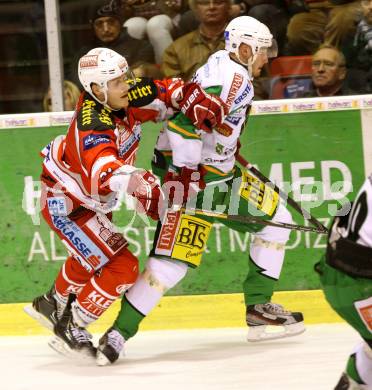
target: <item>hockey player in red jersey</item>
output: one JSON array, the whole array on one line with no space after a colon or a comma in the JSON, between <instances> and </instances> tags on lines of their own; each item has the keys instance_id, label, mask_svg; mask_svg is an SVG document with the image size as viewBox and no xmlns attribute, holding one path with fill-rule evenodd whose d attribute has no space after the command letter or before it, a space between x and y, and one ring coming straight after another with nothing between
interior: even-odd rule
<instances>
[{"instance_id":1,"label":"hockey player in red jersey","mask_svg":"<svg viewBox=\"0 0 372 390\"><path fill-rule=\"evenodd\" d=\"M138 260L130 251L124 236L116 231L111 221L111 211L117 201L119 192L124 192L136 198L137 209L154 219L158 219L158 202L161 192L151 172L133 167L141 136L140 124L146 121L164 121L174 111L181 110L203 129L207 131L223 121L226 107L219 99L207 94L196 84L184 84L181 79L157 80L133 78L124 57L109 49L95 48L79 60L79 78L85 90L81 95L66 135L57 136L42 152L43 157L41 209L44 219L66 246L70 254L59 273L51 290L44 295L35 298L31 306L24 308L27 313L54 331L57 336L50 345L61 352L75 350L94 357L95 352L90 333L84 328L94 321L124 292L135 282L138 274Z\"/></svg>"}]
</instances>

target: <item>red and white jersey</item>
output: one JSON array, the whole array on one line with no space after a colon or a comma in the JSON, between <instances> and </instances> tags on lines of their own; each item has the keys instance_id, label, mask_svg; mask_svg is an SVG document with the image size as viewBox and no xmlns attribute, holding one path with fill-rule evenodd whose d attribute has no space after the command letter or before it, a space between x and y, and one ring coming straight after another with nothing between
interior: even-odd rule
<instances>
[{"instance_id":1,"label":"red and white jersey","mask_svg":"<svg viewBox=\"0 0 372 390\"><path fill-rule=\"evenodd\" d=\"M66 134L57 137L41 152L44 157L41 179L54 192L64 192L73 202L72 210L81 205L94 210L108 212L113 206L116 199L116 194L108 185L110 177L120 168L134 165L137 151L141 137L141 123L149 121L159 121L167 119L173 112L173 108L184 83L179 79L161 80L139 79L135 86L131 88L128 94L129 106L128 110L112 111L95 100L92 96L85 92L81 94L72 120Z\"/></svg>"}]
</instances>

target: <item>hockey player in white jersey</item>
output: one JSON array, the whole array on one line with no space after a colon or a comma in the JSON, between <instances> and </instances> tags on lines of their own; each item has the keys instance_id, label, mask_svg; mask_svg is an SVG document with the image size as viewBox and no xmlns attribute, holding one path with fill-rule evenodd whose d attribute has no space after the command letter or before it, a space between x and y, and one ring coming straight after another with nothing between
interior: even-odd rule
<instances>
[{"instance_id":1,"label":"hockey player in white jersey","mask_svg":"<svg viewBox=\"0 0 372 390\"><path fill-rule=\"evenodd\" d=\"M349 214L335 218L330 229L326 254L314 268L320 273L320 278L325 295L332 308L360 334L363 340L355 347L349 358L344 372L334 390L372 390L372 174L364 183L359 192Z\"/></svg>"},{"instance_id":2,"label":"hockey player in white jersey","mask_svg":"<svg viewBox=\"0 0 372 390\"><path fill-rule=\"evenodd\" d=\"M153 171L163 178L163 182L175 188L169 194L171 203L190 206L190 202L199 209L220 210L222 206L225 213L259 217L264 220L290 223L292 219L290 214L280 202L278 194L248 172L242 171L235 164L235 157L238 147L238 141L244 126L254 94L252 82L253 76L258 76L269 57L274 55L272 35L267 27L255 19L247 16L242 16L231 21L225 29L226 48L210 56L206 64L199 69L192 79L207 91L219 96L228 106L230 112L222 125L210 134L204 134L181 113L168 122L168 127L160 136L157 143L153 165ZM199 266L214 219L208 216L190 215L174 208L169 209L156 231L154 245L144 271L122 300L122 308L114 324L101 339L97 353L97 364L103 365L116 361L125 342L137 332L139 323L157 304L166 291L176 285L186 275L188 268ZM275 281L279 278L285 254L284 247L291 231L278 227L226 222L229 227L240 232L251 232L255 234L251 242L249 257L249 272L243 285L246 307L246 322L249 327L248 340L252 341L296 335L304 331L303 316L300 312L293 313L276 304L271 302ZM267 325L281 326L282 331L271 334L266 332Z\"/></svg>"}]
</instances>

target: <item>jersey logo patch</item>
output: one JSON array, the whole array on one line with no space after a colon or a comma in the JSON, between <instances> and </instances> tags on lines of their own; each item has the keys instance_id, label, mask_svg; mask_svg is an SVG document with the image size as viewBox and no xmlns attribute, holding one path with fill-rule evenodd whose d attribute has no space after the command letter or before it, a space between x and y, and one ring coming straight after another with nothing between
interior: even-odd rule
<instances>
[{"instance_id":1,"label":"jersey logo patch","mask_svg":"<svg viewBox=\"0 0 372 390\"><path fill-rule=\"evenodd\" d=\"M92 99L86 97L83 102L81 109L77 116L78 128L83 131L90 130L101 130L114 129L115 125L112 120L111 111Z\"/></svg>"},{"instance_id":2,"label":"jersey logo patch","mask_svg":"<svg viewBox=\"0 0 372 390\"><path fill-rule=\"evenodd\" d=\"M141 107L145 106L149 104L156 99L157 95L158 95L157 88L155 84L152 79L148 78L144 78L138 79L137 77L136 82L129 90L128 93L129 107Z\"/></svg>"},{"instance_id":3,"label":"jersey logo patch","mask_svg":"<svg viewBox=\"0 0 372 390\"><path fill-rule=\"evenodd\" d=\"M239 190L239 195L250 203L254 205L257 210L261 211L268 216L272 216L277 207L279 200L279 196L277 192L272 188L268 185L261 181L257 178L251 175L247 172L243 172L242 181L241 186Z\"/></svg>"},{"instance_id":4,"label":"jersey logo patch","mask_svg":"<svg viewBox=\"0 0 372 390\"><path fill-rule=\"evenodd\" d=\"M244 100L248 95L251 90L251 86L249 82L246 87L242 93L234 102L236 104L238 104Z\"/></svg>"},{"instance_id":5,"label":"jersey logo patch","mask_svg":"<svg viewBox=\"0 0 372 390\"><path fill-rule=\"evenodd\" d=\"M98 55L86 55L82 57L80 61L80 66L81 68L96 67L98 66Z\"/></svg>"},{"instance_id":6,"label":"jersey logo patch","mask_svg":"<svg viewBox=\"0 0 372 390\"><path fill-rule=\"evenodd\" d=\"M359 315L363 322L366 326L369 331L372 332L372 297L370 297L364 300L354 302L354 305Z\"/></svg>"},{"instance_id":7,"label":"jersey logo patch","mask_svg":"<svg viewBox=\"0 0 372 390\"><path fill-rule=\"evenodd\" d=\"M83 141L83 148L84 150L88 150L93 148L101 144L106 144L111 142L110 138L108 135L102 134L88 134L90 135L84 137L82 141Z\"/></svg>"},{"instance_id":8,"label":"jersey logo patch","mask_svg":"<svg viewBox=\"0 0 372 390\"><path fill-rule=\"evenodd\" d=\"M230 107L231 107L232 104L237 93L239 89L243 83L243 77L242 75L238 73L234 73L233 81L232 82L226 101L227 106Z\"/></svg>"},{"instance_id":9,"label":"jersey logo patch","mask_svg":"<svg viewBox=\"0 0 372 390\"><path fill-rule=\"evenodd\" d=\"M241 120L242 118L243 117L232 116L228 116L224 119L228 122L235 126L237 126Z\"/></svg>"}]
</instances>

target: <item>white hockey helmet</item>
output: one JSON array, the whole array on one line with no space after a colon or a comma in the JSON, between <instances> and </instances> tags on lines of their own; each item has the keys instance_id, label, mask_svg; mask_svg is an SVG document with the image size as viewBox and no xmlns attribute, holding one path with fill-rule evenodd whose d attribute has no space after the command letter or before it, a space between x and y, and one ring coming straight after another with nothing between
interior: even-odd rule
<instances>
[{"instance_id":1,"label":"white hockey helmet","mask_svg":"<svg viewBox=\"0 0 372 390\"><path fill-rule=\"evenodd\" d=\"M102 104L106 105L107 101L107 83L111 80L126 74L128 78L132 79L133 77L126 60L123 56L112 50L107 48L94 48L80 58L78 66L78 74L80 82L86 91ZM93 83L99 85L104 93L105 97L103 101L100 101L93 93L91 88Z\"/></svg>"},{"instance_id":2,"label":"white hockey helmet","mask_svg":"<svg viewBox=\"0 0 372 390\"><path fill-rule=\"evenodd\" d=\"M240 16L230 21L225 30L224 36L225 38L225 49L229 52L235 54L240 62L245 65L252 66L260 50L266 49L268 57L275 57L277 54L277 45L268 27L253 17L245 16ZM243 42L251 47L253 56L249 60L247 64L241 61L239 54L239 47Z\"/></svg>"}]
</instances>

